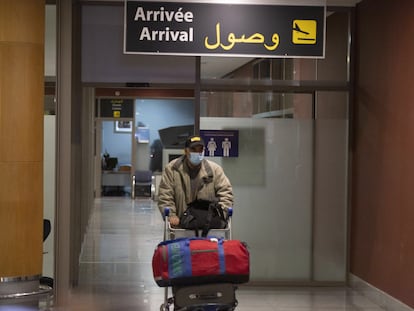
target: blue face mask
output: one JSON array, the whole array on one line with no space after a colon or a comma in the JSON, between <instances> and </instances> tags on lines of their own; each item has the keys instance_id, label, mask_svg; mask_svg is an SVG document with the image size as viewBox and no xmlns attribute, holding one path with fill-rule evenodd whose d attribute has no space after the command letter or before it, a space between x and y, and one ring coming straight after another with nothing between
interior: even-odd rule
<instances>
[{"instance_id":1,"label":"blue face mask","mask_svg":"<svg viewBox=\"0 0 414 311\"><path fill-rule=\"evenodd\" d=\"M196 166L199 165L204 158L204 151L200 153L198 152L190 152L190 155L189 160L192 164Z\"/></svg>"}]
</instances>

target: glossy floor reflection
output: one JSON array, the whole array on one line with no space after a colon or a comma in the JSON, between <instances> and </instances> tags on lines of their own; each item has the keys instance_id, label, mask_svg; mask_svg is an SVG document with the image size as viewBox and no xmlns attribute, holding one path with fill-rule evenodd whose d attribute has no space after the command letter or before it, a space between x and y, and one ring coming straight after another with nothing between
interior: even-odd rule
<instances>
[{"instance_id":1,"label":"glossy floor reflection","mask_svg":"<svg viewBox=\"0 0 414 311\"><path fill-rule=\"evenodd\" d=\"M80 258L80 267L79 286L70 293L70 302L66 307L56 306L44 297L39 300L36 306L15 302L6 306L0 300L0 311L27 310L67 310L110 311L114 310L125 311L133 310L148 311L160 310L160 306L164 300L164 289L157 286L153 280L151 262L154 247L162 240L163 232L163 222L155 204L150 199L138 199L132 200L126 197L109 197L96 200L96 204L92 213ZM236 310L245 311L312 311L317 310L326 311L347 310L378 311L382 309L365 297L347 288L330 287L326 288L307 288L303 287L285 288L279 287L271 288L267 287L263 288L244 286L240 286L236 294L239 304Z\"/></svg>"}]
</instances>

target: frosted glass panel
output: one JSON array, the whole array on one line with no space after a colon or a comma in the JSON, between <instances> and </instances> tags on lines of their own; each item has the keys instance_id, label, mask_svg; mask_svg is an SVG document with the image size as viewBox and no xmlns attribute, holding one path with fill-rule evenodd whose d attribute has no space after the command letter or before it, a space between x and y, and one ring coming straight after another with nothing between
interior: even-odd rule
<instances>
[{"instance_id":1,"label":"frosted glass panel","mask_svg":"<svg viewBox=\"0 0 414 311\"><path fill-rule=\"evenodd\" d=\"M348 124L347 120L333 119L321 119L316 121L316 130L318 138L316 144L317 156L315 165L318 169L315 172L315 188L314 199L315 203L314 226L314 259L313 263L314 277L315 281L342 281L346 280L347 212L347 142Z\"/></svg>"},{"instance_id":2,"label":"frosted glass panel","mask_svg":"<svg viewBox=\"0 0 414 311\"><path fill-rule=\"evenodd\" d=\"M200 118L200 129L234 129L239 130L239 158L210 158L222 165L233 185L235 197L233 224L233 237L247 242L251 255L251 281L307 280L311 277L312 203L312 120L279 119L223 118Z\"/></svg>"}]
</instances>

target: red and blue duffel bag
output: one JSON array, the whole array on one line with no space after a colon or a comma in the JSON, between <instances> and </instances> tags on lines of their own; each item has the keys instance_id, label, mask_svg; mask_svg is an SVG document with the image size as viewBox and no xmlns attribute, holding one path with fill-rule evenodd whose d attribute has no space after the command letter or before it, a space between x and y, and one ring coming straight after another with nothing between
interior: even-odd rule
<instances>
[{"instance_id":1,"label":"red and blue duffel bag","mask_svg":"<svg viewBox=\"0 0 414 311\"><path fill-rule=\"evenodd\" d=\"M238 240L227 240L207 237L205 238L182 238L173 240L169 240L159 243L154 253L152 261L153 275L156 282L161 287L199 284L218 283L244 283L249 281L249 253L247 249L246 244Z\"/></svg>"}]
</instances>

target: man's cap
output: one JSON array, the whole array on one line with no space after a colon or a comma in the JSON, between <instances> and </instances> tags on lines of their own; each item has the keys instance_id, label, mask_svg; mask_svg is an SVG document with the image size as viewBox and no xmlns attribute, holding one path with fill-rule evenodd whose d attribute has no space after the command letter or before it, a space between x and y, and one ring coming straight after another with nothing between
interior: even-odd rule
<instances>
[{"instance_id":1,"label":"man's cap","mask_svg":"<svg viewBox=\"0 0 414 311\"><path fill-rule=\"evenodd\" d=\"M188 137L185 143L185 148L192 148L198 146L205 146L203 139L199 136L191 136L189 137Z\"/></svg>"}]
</instances>

